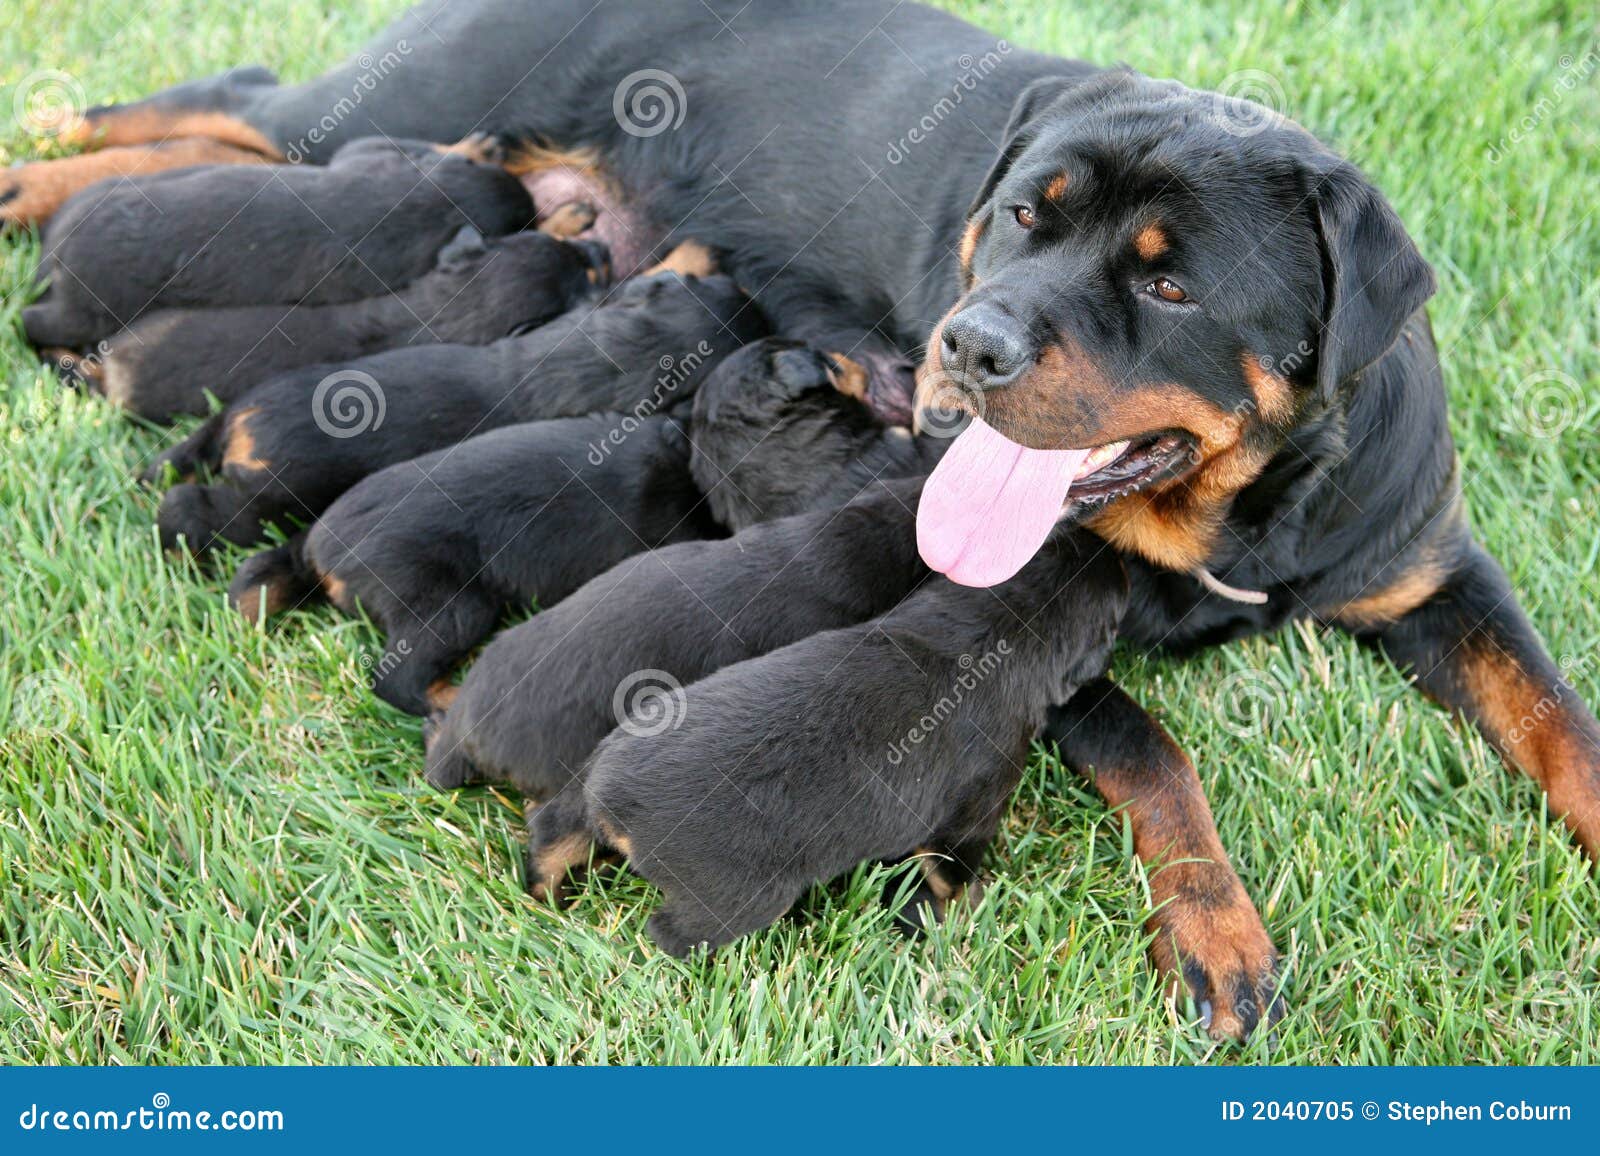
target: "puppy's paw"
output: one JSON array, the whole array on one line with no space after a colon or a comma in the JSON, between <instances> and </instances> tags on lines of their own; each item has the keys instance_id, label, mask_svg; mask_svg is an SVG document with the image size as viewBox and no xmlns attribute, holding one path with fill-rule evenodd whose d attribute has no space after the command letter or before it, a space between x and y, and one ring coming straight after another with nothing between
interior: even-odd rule
<instances>
[{"instance_id":1,"label":"puppy's paw","mask_svg":"<svg viewBox=\"0 0 1600 1156\"><path fill-rule=\"evenodd\" d=\"M44 224L81 184L73 182L70 172L63 169L61 161L38 161L14 166L0 171L0 227L20 229Z\"/></svg>"},{"instance_id":2,"label":"puppy's paw","mask_svg":"<svg viewBox=\"0 0 1600 1156\"><path fill-rule=\"evenodd\" d=\"M185 549L199 557L225 541L247 546L260 539L262 532L261 524L246 513L246 497L229 487L184 483L174 487L164 496L158 511L158 526L163 547L169 550Z\"/></svg>"},{"instance_id":3,"label":"puppy's paw","mask_svg":"<svg viewBox=\"0 0 1600 1156\"><path fill-rule=\"evenodd\" d=\"M678 245L659 263L645 271L644 276L651 276L659 273L670 272L685 276L707 277L718 272L718 264L711 249L699 241L689 240Z\"/></svg>"},{"instance_id":4,"label":"puppy's paw","mask_svg":"<svg viewBox=\"0 0 1600 1156\"><path fill-rule=\"evenodd\" d=\"M646 926L647 933L662 950L677 958L686 958L699 949L711 950L711 936L693 926L684 926L677 915L664 905L648 918Z\"/></svg>"},{"instance_id":5,"label":"puppy's paw","mask_svg":"<svg viewBox=\"0 0 1600 1156\"><path fill-rule=\"evenodd\" d=\"M541 219L538 226L540 231L558 239L569 240L578 236L592 227L599 216L593 203L585 201L571 201L560 206Z\"/></svg>"},{"instance_id":6,"label":"puppy's paw","mask_svg":"<svg viewBox=\"0 0 1600 1156\"><path fill-rule=\"evenodd\" d=\"M504 139L496 134L478 131L441 150L449 154L462 157L472 162L501 167L507 163L511 151Z\"/></svg>"}]
</instances>

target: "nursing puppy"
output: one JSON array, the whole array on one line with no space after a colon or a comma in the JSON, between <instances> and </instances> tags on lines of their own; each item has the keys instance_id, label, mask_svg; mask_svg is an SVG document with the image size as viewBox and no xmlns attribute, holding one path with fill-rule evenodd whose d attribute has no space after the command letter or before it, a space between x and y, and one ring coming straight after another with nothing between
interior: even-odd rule
<instances>
[{"instance_id":1,"label":"nursing puppy","mask_svg":"<svg viewBox=\"0 0 1600 1156\"><path fill-rule=\"evenodd\" d=\"M166 308L338 302L387 294L428 272L440 250L466 225L490 236L520 230L533 222L533 205L521 182L500 167L501 149L487 140L468 141L452 150L419 142L368 138L344 146L325 167L290 165L205 166L99 183L74 195L52 219L44 234L39 276L49 284L43 299L23 311L25 334L34 346L82 349L134 323L146 312Z\"/></svg>"},{"instance_id":2,"label":"nursing puppy","mask_svg":"<svg viewBox=\"0 0 1600 1156\"><path fill-rule=\"evenodd\" d=\"M387 661L374 689L382 698L413 714L439 708L455 690L445 680L453 667L487 636L508 608L555 604L590 579L631 555L678 541L716 537L761 519L780 517L818 504L835 505L862 490L849 469L832 470L832 461L849 452L891 477L920 471L914 442L904 430L886 432L857 397L840 391L855 384L832 357L794 342L769 339L744 347L717 367L695 397L668 414L637 417L613 414L533 423L499 430L369 476L337 499L305 535L245 562L230 589L235 605L249 618L326 593L343 609L363 608L387 634ZM696 480L714 472L707 502ZM713 519L718 507L747 520Z\"/></svg>"},{"instance_id":3,"label":"nursing puppy","mask_svg":"<svg viewBox=\"0 0 1600 1156\"><path fill-rule=\"evenodd\" d=\"M917 555L915 514L922 478L873 483L848 504L758 524L729 539L673 545L623 561L548 610L497 636L478 658L444 717L429 723L427 778L441 789L488 782L510 785L527 797L583 817L580 769L598 742L617 726L629 701L669 703L678 686L822 631L863 622L893 607L930 574Z\"/></svg>"},{"instance_id":4,"label":"nursing puppy","mask_svg":"<svg viewBox=\"0 0 1600 1156\"><path fill-rule=\"evenodd\" d=\"M646 926L657 943L674 956L727 943L782 917L806 888L868 861L922 855L933 892L947 896L975 878L1047 709L1105 670L1127 598L1127 579L1113 549L1087 532L1061 529L1020 574L995 589L965 588L937 577L896 608L869 623L819 634L760 658L731 666L687 688L667 726L659 718L626 721L599 746L587 771L583 826L574 826L571 806L542 807L530 822L529 878L546 889L590 855L590 835L625 855L634 870L662 889L666 898Z\"/></svg>"},{"instance_id":5,"label":"nursing puppy","mask_svg":"<svg viewBox=\"0 0 1600 1156\"><path fill-rule=\"evenodd\" d=\"M345 612L365 611L386 634L385 655L372 680L375 694L402 710L419 715L440 707L453 692L448 675L514 606L556 603L597 573L642 549L720 534L689 474L690 443L682 420L664 415L646 418L603 458L598 453L624 419L609 414L536 422L500 429L373 474L342 495L308 531L243 563L229 591L233 604L248 618L327 597Z\"/></svg>"},{"instance_id":6,"label":"nursing puppy","mask_svg":"<svg viewBox=\"0 0 1600 1156\"><path fill-rule=\"evenodd\" d=\"M597 308L581 308L527 334L483 346L437 345L391 350L336 367L324 365L291 371L259 384L153 464L145 479L158 480L170 464L183 477L203 467L221 474L222 484L177 486L167 494L158 513L162 539L170 549L182 538L198 554L222 539L246 546L262 540L265 524L315 517L355 482L378 470L498 427L558 417L656 410L692 394L721 359L767 330L760 313L728 277L663 274L627 281Z\"/></svg>"},{"instance_id":7,"label":"nursing puppy","mask_svg":"<svg viewBox=\"0 0 1600 1156\"><path fill-rule=\"evenodd\" d=\"M538 231L487 239L468 226L440 252L433 270L395 293L341 304L166 310L146 317L108 340L100 366L84 365L82 374L95 389L130 412L153 421L169 421L179 415L207 413L207 393L226 403L279 372L306 365L339 363L395 347L435 343L484 344L545 323L572 308L604 284L606 257L603 247L586 241L567 243Z\"/></svg>"}]
</instances>

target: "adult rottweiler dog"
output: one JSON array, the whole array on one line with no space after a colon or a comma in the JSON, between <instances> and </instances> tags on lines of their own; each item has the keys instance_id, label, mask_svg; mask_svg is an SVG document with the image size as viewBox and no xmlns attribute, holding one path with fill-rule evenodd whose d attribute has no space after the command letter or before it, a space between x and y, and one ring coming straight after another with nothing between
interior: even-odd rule
<instances>
[{"instance_id":1,"label":"adult rottweiler dog","mask_svg":"<svg viewBox=\"0 0 1600 1156\"><path fill-rule=\"evenodd\" d=\"M587 241L564 242L543 232L526 231L487 239L468 226L440 251L434 269L393 294L335 304L165 310L148 316L108 340L100 357L70 361L69 373L132 414L160 422L208 411L208 394L223 402L231 402L265 379L302 365L339 363L400 346L423 344L486 344L548 322L606 286L607 258L603 245Z\"/></svg>"},{"instance_id":2,"label":"adult rottweiler dog","mask_svg":"<svg viewBox=\"0 0 1600 1156\"><path fill-rule=\"evenodd\" d=\"M375 133L450 140L478 130L536 136L559 147L523 170L533 195L575 172L604 171L613 215L642 240L687 234L709 242L786 333L846 352L869 368L874 405L906 414L913 368L937 323L920 386L927 407L979 409L998 432L1027 446L1114 447L1121 457L1077 492L1102 504L1092 524L1122 551L1133 587L1124 636L1143 645L1190 649L1309 618L1346 629L1379 647L1436 699L1474 722L1512 765L1533 776L1590 854L1600 852L1600 725L1567 687L1517 604L1502 569L1475 543L1463 508L1437 358L1424 307L1435 281L1393 210L1363 176L1297 127L1235 100L1009 47L952 16L899 0L716 0L639 6L593 19L590 0L428 0L372 41L369 54L408 41L407 83L380 86L338 128L298 147L362 74L358 57L303 85L273 86L258 72L228 74L86 116L80 136L109 149L0 175L0 211L19 221L47 214L63 188L127 166L129 149L156 165L176 134L255 157L302 152L320 162L346 140ZM1213 1033L1244 1036L1271 1000L1277 958L1271 940L1220 847L1195 768L1152 719L1118 689L1090 685L1055 720L1061 756L1131 817L1138 852L1151 863L1156 959L1211 1008ZM663 72L678 81L658 127L627 82ZM558 47L605 66L539 69Z\"/></svg>"},{"instance_id":3,"label":"adult rottweiler dog","mask_svg":"<svg viewBox=\"0 0 1600 1156\"><path fill-rule=\"evenodd\" d=\"M167 492L157 515L164 544L203 553L222 540L248 546L263 540L266 525L311 519L366 475L499 427L559 417L657 410L692 394L721 359L767 332L766 320L728 276L685 276L669 271L632 279L591 307L580 307L528 333L482 346L430 345L391 350L339 366L314 366L286 373L259 384L151 465L145 477L159 481L170 465L184 478L203 468L221 474L213 484L186 481Z\"/></svg>"},{"instance_id":4,"label":"adult rottweiler dog","mask_svg":"<svg viewBox=\"0 0 1600 1156\"><path fill-rule=\"evenodd\" d=\"M522 183L505 171L501 146L485 138L449 148L415 141L367 139L346 146L325 166L206 166L103 183L72 198L45 228L39 277L49 286L41 300L22 311L28 341L38 347L82 349L132 324L148 312L173 307L324 304L386 294L402 288L431 269L439 252L464 226L489 234L511 233L533 222L533 205Z\"/></svg>"},{"instance_id":5,"label":"adult rottweiler dog","mask_svg":"<svg viewBox=\"0 0 1600 1156\"><path fill-rule=\"evenodd\" d=\"M940 445L915 441L907 430L885 430L861 401L843 390L856 388L860 372L822 352L775 338L749 344L718 365L697 392L660 413L595 415L537 422L496 430L377 472L342 494L306 533L246 561L229 590L236 607L248 618L326 596L347 612L360 607L386 634L385 659L373 683L376 694L403 710L423 715L453 693L449 672L490 633L507 610L536 603L547 608L630 554L681 541L717 537L750 524L854 497L874 477L919 474ZM824 459L838 468L815 468Z\"/></svg>"}]
</instances>

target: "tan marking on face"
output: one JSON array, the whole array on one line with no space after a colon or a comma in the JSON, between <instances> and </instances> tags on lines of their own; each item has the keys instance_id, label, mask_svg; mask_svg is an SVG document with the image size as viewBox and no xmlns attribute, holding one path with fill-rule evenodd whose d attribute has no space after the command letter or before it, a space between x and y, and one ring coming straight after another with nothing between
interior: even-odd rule
<instances>
[{"instance_id":1,"label":"tan marking on face","mask_svg":"<svg viewBox=\"0 0 1600 1156\"><path fill-rule=\"evenodd\" d=\"M682 275L709 276L717 272L717 263L710 249L699 241L691 240L677 245L663 261L645 271L643 275L648 276L664 272L674 272Z\"/></svg>"},{"instance_id":2,"label":"tan marking on face","mask_svg":"<svg viewBox=\"0 0 1600 1156\"><path fill-rule=\"evenodd\" d=\"M249 151L274 160L283 160L283 155L276 145L257 129L240 118L216 111L174 110L147 106L130 106L125 108L113 108L86 118L62 135L63 142L75 145L100 148L169 142L179 138L202 138L213 143Z\"/></svg>"},{"instance_id":3,"label":"tan marking on face","mask_svg":"<svg viewBox=\"0 0 1600 1156\"><path fill-rule=\"evenodd\" d=\"M1064 197L1070 182L1069 174L1064 171L1055 175L1048 183L1045 188L1045 197L1052 202L1058 202Z\"/></svg>"},{"instance_id":4,"label":"tan marking on face","mask_svg":"<svg viewBox=\"0 0 1600 1156\"><path fill-rule=\"evenodd\" d=\"M578 236L594 225L597 215L594 206L588 202L574 201L560 206L539 222L538 230L558 239L569 239Z\"/></svg>"},{"instance_id":5,"label":"tan marking on face","mask_svg":"<svg viewBox=\"0 0 1600 1156\"><path fill-rule=\"evenodd\" d=\"M830 369L828 376L837 390L842 394L860 401L866 401L869 382L869 376L865 368L859 363L841 353L829 353L828 355L837 365L837 369Z\"/></svg>"},{"instance_id":6,"label":"tan marking on face","mask_svg":"<svg viewBox=\"0 0 1600 1156\"><path fill-rule=\"evenodd\" d=\"M1153 262L1169 251L1170 244L1165 232L1159 223L1152 222L1143 226L1134 236L1133 245L1139 257L1146 262Z\"/></svg>"},{"instance_id":7,"label":"tan marking on face","mask_svg":"<svg viewBox=\"0 0 1600 1156\"><path fill-rule=\"evenodd\" d=\"M971 266L976 248L988 226L990 217L984 216L971 221L963 232L958 250L958 263L965 287L970 289L974 280L971 270Z\"/></svg>"},{"instance_id":8,"label":"tan marking on face","mask_svg":"<svg viewBox=\"0 0 1600 1156\"><path fill-rule=\"evenodd\" d=\"M270 462L258 456L255 439L250 427L251 419L261 412L259 407L249 407L234 414L229 421L222 462L224 468L238 471L257 472L270 468Z\"/></svg>"},{"instance_id":9,"label":"tan marking on face","mask_svg":"<svg viewBox=\"0 0 1600 1156\"><path fill-rule=\"evenodd\" d=\"M425 692L425 697L428 704L434 711L447 711L452 707L454 702L459 695L461 688L446 678L438 680L430 685Z\"/></svg>"},{"instance_id":10,"label":"tan marking on face","mask_svg":"<svg viewBox=\"0 0 1600 1156\"><path fill-rule=\"evenodd\" d=\"M1242 373L1260 414L1268 422L1275 425L1285 425L1293 419L1295 409L1292 387L1286 378L1272 371L1263 363L1265 359L1245 351L1241 356Z\"/></svg>"},{"instance_id":11,"label":"tan marking on face","mask_svg":"<svg viewBox=\"0 0 1600 1156\"><path fill-rule=\"evenodd\" d=\"M33 162L12 170L0 170L0 198L15 193L0 204L0 223L23 226L44 224L75 193L99 181L117 177L141 176L165 170L203 164L267 164L265 156L207 139L174 139L161 144L111 149L53 160Z\"/></svg>"}]
</instances>

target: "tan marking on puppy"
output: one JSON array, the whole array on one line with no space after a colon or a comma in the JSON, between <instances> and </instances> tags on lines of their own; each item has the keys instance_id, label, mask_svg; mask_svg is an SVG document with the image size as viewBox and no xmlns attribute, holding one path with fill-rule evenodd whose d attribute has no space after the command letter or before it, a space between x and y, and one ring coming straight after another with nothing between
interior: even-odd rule
<instances>
[{"instance_id":1,"label":"tan marking on puppy","mask_svg":"<svg viewBox=\"0 0 1600 1156\"><path fill-rule=\"evenodd\" d=\"M526 178L557 169L568 169L585 173L596 173L601 170L600 153L593 148L578 148L566 149L547 146L532 142L522 142L511 149L504 167L514 175Z\"/></svg>"},{"instance_id":2,"label":"tan marking on puppy","mask_svg":"<svg viewBox=\"0 0 1600 1156\"><path fill-rule=\"evenodd\" d=\"M250 420L260 412L259 407L250 407L236 413L229 421L222 461L224 468L254 472L270 469L270 462L258 456L254 436L249 426Z\"/></svg>"},{"instance_id":3,"label":"tan marking on puppy","mask_svg":"<svg viewBox=\"0 0 1600 1156\"><path fill-rule=\"evenodd\" d=\"M558 239L570 239L578 236L594 225L597 215L595 207L588 202L574 201L563 204L538 224L538 230Z\"/></svg>"},{"instance_id":4,"label":"tan marking on puppy","mask_svg":"<svg viewBox=\"0 0 1600 1156\"><path fill-rule=\"evenodd\" d=\"M281 150L260 131L243 120L219 111L178 110L131 106L124 108L112 108L85 118L60 136L64 143L91 148L130 146L167 142L177 138L203 138L215 143L249 151L274 160L284 159Z\"/></svg>"},{"instance_id":5,"label":"tan marking on puppy","mask_svg":"<svg viewBox=\"0 0 1600 1156\"><path fill-rule=\"evenodd\" d=\"M533 858L533 876L530 891L534 898L543 901L558 897L563 884L571 868L588 863L592 842L588 835L582 832L572 832L561 837L537 852Z\"/></svg>"},{"instance_id":6,"label":"tan marking on puppy","mask_svg":"<svg viewBox=\"0 0 1600 1156\"><path fill-rule=\"evenodd\" d=\"M460 692L460 687L446 678L435 682L428 687L425 693L426 700L430 707L438 711L448 711L453 705Z\"/></svg>"},{"instance_id":7,"label":"tan marking on puppy","mask_svg":"<svg viewBox=\"0 0 1600 1156\"><path fill-rule=\"evenodd\" d=\"M645 271L643 275L648 276L664 272L674 272L682 275L709 276L717 272L717 263L710 249L699 241L689 240L677 245L663 261Z\"/></svg>"},{"instance_id":8,"label":"tan marking on puppy","mask_svg":"<svg viewBox=\"0 0 1600 1156\"><path fill-rule=\"evenodd\" d=\"M0 225L42 225L74 194L92 184L108 178L138 176L175 168L204 164L268 164L265 156L205 138L167 140L164 144L111 149L52 160L33 162L11 170L0 170Z\"/></svg>"},{"instance_id":9,"label":"tan marking on puppy","mask_svg":"<svg viewBox=\"0 0 1600 1156\"><path fill-rule=\"evenodd\" d=\"M633 854L631 839L625 834L616 828L615 824L603 816L596 816L594 822L602 841L607 845L614 848L627 858L632 858Z\"/></svg>"},{"instance_id":10,"label":"tan marking on puppy","mask_svg":"<svg viewBox=\"0 0 1600 1156\"><path fill-rule=\"evenodd\" d=\"M1294 416L1295 408L1292 387L1288 380L1267 367L1267 359L1245 351L1240 355L1243 375L1257 406L1258 411L1265 420L1274 425L1287 425Z\"/></svg>"},{"instance_id":11,"label":"tan marking on puppy","mask_svg":"<svg viewBox=\"0 0 1600 1156\"><path fill-rule=\"evenodd\" d=\"M292 584L286 579L277 581L265 581L250 588L240 595L234 604L239 614L252 624L260 623L263 606L268 619L288 609L295 604L291 594Z\"/></svg>"},{"instance_id":12,"label":"tan marking on puppy","mask_svg":"<svg viewBox=\"0 0 1600 1156\"><path fill-rule=\"evenodd\" d=\"M339 608L348 612L351 608L347 599L348 590L346 582L329 571L321 575L320 583L329 601Z\"/></svg>"},{"instance_id":13,"label":"tan marking on puppy","mask_svg":"<svg viewBox=\"0 0 1600 1156\"><path fill-rule=\"evenodd\" d=\"M442 154L459 156L476 163L498 166L504 166L508 160L507 151L492 134L482 133L474 133L452 144L445 146L436 146Z\"/></svg>"},{"instance_id":14,"label":"tan marking on puppy","mask_svg":"<svg viewBox=\"0 0 1600 1156\"><path fill-rule=\"evenodd\" d=\"M956 889L948 879L943 876L941 869L947 856L928 847L919 847L914 852L925 883L929 890L939 902L940 908L955 895Z\"/></svg>"},{"instance_id":15,"label":"tan marking on puppy","mask_svg":"<svg viewBox=\"0 0 1600 1156\"><path fill-rule=\"evenodd\" d=\"M1159 223L1151 222L1142 227L1135 235L1133 239L1134 248L1141 260L1151 262L1164 255L1171 247L1165 232Z\"/></svg>"},{"instance_id":16,"label":"tan marking on puppy","mask_svg":"<svg viewBox=\"0 0 1600 1156\"><path fill-rule=\"evenodd\" d=\"M829 371L829 377L836 389L841 393L864 403L867 398L869 379L867 371L862 365L843 354L834 352L827 355L837 366Z\"/></svg>"},{"instance_id":17,"label":"tan marking on puppy","mask_svg":"<svg viewBox=\"0 0 1600 1156\"><path fill-rule=\"evenodd\" d=\"M1055 175L1048 183L1045 188L1045 197L1052 202L1058 202L1064 197L1070 182L1069 174L1064 171Z\"/></svg>"}]
</instances>

